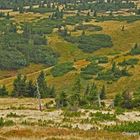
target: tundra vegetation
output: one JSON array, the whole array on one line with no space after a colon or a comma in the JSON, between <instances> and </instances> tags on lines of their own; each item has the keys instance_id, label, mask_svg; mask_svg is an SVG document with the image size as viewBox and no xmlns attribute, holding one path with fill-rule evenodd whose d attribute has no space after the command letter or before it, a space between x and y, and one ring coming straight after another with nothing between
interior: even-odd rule
<instances>
[{"instance_id":1,"label":"tundra vegetation","mask_svg":"<svg viewBox=\"0 0 140 140\"><path fill-rule=\"evenodd\" d=\"M140 127L140 72L140 17L140 2L128 0L79 0L29 0L0 0L0 111L0 139L6 140L11 139L38 139L85 139L107 139L111 140L118 139L135 140L139 139Z\"/></svg>"}]
</instances>

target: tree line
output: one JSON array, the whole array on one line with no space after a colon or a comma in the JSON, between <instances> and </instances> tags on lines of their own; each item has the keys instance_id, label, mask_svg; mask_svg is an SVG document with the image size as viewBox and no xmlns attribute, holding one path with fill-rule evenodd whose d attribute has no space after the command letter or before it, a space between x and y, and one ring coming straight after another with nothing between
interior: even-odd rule
<instances>
[{"instance_id":1,"label":"tree line","mask_svg":"<svg viewBox=\"0 0 140 140\"><path fill-rule=\"evenodd\" d=\"M7 89L4 85L0 87L0 97L5 97L9 96L14 97L29 97L36 98L38 93L37 92L37 85L35 84L38 84L39 91L41 96L41 98L53 98L55 99L56 107L59 108L67 108L71 110L76 110L79 108L100 108L105 106L104 100L107 99L107 94L106 87L107 86L103 85L99 87L94 82L86 85L83 90L83 88L82 83L80 77L78 76L75 80L74 84L71 86L71 90L68 92L64 90L56 94L56 90L54 86L49 86L46 79L46 74L42 71L36 79L35 81L29 80L27 80L27 77L23 75L19 74L18 74L16 78L13 82L13 88L12 92L9 93ZM118 107L130 109L135 108L139 108L140 106L140 89L139 89L134 93L127 90L125 91L121 94L117 94L113 99L114 107Z\"/></svg>"}]
</instances>

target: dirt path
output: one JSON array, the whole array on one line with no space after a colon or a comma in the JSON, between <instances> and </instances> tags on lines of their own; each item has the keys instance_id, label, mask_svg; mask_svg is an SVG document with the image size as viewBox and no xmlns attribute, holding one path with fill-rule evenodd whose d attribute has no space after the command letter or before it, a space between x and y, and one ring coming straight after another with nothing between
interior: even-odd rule
<instances>
[{"instance_id":1,"label":"dirt path","mask_svg":"<svg viewBox=\"0 0 140 140\"><path fill-rule=\"evenodd\" d=\"M2 79L1 81L0 79L0 85L1 85L5 84L7 87L11 85L13 80L17 77L16 76L12 76L12 77ZM33 78L37 77L38 74L42 71L44 71L45 72L50 70L53 66L52 67L46 68L32 73L30 73L25 76L28 76L26 77L30 79L31 78L35 79Z\"/></svg>"}]
</instances>

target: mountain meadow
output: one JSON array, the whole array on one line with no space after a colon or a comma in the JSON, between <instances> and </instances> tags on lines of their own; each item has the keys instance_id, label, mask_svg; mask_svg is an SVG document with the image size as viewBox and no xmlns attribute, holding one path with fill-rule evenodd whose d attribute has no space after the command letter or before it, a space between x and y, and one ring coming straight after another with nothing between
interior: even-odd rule
<instances>
[{"instance_id":1,"label":"mountain meadow","mask_svg":"<svg viewBox=\"0 0 140 140\"><path fill-rule=\"evenodd\" d=\"M140 2L137 0L0 0L0 140L92 140L140 140L140 127Z\"/></svg>"}]
</instances>

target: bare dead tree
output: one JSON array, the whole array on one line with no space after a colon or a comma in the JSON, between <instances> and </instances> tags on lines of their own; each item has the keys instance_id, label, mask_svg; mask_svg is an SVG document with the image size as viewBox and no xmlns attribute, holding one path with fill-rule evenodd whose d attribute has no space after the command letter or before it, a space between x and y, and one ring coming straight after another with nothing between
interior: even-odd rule
<instances>
[{"instance_id":1,"label":"bare dead tree","mask_svg":"<svg viewBox=\"0 0 140 140\"><path fill-rule=\"evenodd\" d=\"M98 99L98 103L99 107L101 107L101 103L100 94L97 95Z\"/></svg>"},{"instance_id":2,"label":"bare dead tree","mask_svg":"<svg viewBox=\"0 0 140 140\"><path fill-rule=\"evenodd\" d=\"M41 99L41 95L39 90L38 81L36 81L37 94L38 104L40 112L41 110L42 112Z\"/></svg>"}]
</instances>

